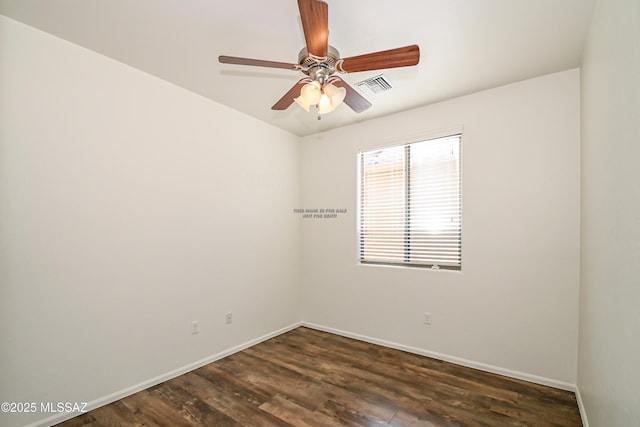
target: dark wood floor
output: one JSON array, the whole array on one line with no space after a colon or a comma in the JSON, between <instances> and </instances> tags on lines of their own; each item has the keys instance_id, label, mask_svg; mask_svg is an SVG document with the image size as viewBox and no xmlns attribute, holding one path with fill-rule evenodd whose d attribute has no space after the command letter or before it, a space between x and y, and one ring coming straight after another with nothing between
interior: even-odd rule
<instances>
[{"instance_id":1,"label":"dark wood floor","mask_svg":"<svg viewBox=\"0 0 640 427\"><path fill-rule=\"evenodd\" d=\"M474 426L582 426L575 397L573 393L521 381L301 327L191 372L65 422L59 426L252 426Z\"/></svg>"}]
</instances>

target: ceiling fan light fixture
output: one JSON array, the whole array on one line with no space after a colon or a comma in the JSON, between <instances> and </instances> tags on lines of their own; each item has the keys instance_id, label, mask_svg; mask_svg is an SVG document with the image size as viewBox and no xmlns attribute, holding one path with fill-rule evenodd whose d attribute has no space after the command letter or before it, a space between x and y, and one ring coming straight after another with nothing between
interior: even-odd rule
<instances>
[{"instance_id":1,"label":"ceiling fan light fixture","mask_svg":"<svg viewBox=\"0 0 640 427\"><path fill-rule=\"evenodd\" d=\"M325 93L323 93L320 98L318 105L318 114L325 114L330 112L334 110L336 107L332 105L331 100Z\"/></svg>"},{"instance_id":2,"label":"ceiling fan light fixture","mask_svg":"<svg viewBox=\"0 0 640 427\"><path fill-rule=\"evenodd\" d=\"M295 102L302 107L305 111L310 112L311 106L317 106L317 110L318 114L325 114L333 111L342 103L346 95L346 88L338 87L330 83L326 83L323 87L318 81L313 81L306 84L301 88L300 96L294 99Z\"/></svg>"},{"instance_id":3,"label":"ceiling fan light fixture","mask_svg":"<svg viewBox=\"0 0 640 427\"><path fill-rule=\"evenodd\" d=\"M329 97L334 108L342 103L346 96L346 89L343 87L338 87L330 83L326 83L322 91Z\"/></svg>"},{"instance_id":4,"label":"ceiling fan light fixture","mask_svg":"<svg viewBox=\"0 0 640 427\"><path fill-rule=\"evenodd\" d=\"M313 80L312 82L305 84L302 88L300 92L300 96L294 99L294 101L308 112L310 111L310 106L318 104L321 98L322 94L322 89L319 82Z\"/></svg>"},{"instance_id":5,"label":"ceiling fan light fixture","mask_svg":"<svg viewBox=\"0 0 640 427\"><path fill-rule=\"evenodd\" d=\"M322 93L322 89L320 83L316 81L313 81L303 86L301 90L301 96L308 104L313 105L317 104L320 98Z\"/></svg>"},{"instance_id":6,"label":"ceiling fan light fixture","mask_svg":"<svg viewBox=\"0 0 640 427\"><path fill-rule=\"evenodd\" d=\"M305 111L310 112L310 110L311 104L306 103L304 99L300 96L301 97L294 98L294 101L305 110Z\"/></svg>"}]
</instances>

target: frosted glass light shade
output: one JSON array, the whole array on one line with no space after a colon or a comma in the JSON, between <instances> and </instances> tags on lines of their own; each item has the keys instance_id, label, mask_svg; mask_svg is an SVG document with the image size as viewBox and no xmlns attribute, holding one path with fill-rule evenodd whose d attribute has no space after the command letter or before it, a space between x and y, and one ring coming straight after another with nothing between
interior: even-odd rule
<instances>
[{"instance_id":1,"label":"frosted glass light shade","mask_svg":"<svg viewBox=\"0 0 640 427\"><path fill-rule=\"evenodd\" d=\"M346 95L346 88L337 87L330 83L329 83L324 86L323 91L318 103L318 114L325 114L330 112L334 110L342 103Z\"/></svg>"},{"instance_id":2,"label":"frosted glass light shade","mask_svg":"<svg viewBox=\"0 0 640 427\"><path fill-rule=\"evenodd\" d=\"M318 104L318 114L325 114L334 110L336 108L331 105L331 100L327 94L323 93L320 98Z\"/></svg>"},{"instance_id":3,"label":"frosted glass light shade","mask_svg":"<svg viewBox=\"0 0 640 427\"><path fill-rule=\"evenodd\" d=\"M317 104L320 98L321 94L321 88L318 82L314 81L303 86L301 92L301 96L305 101L311 105Z\"/></svg>"},{"instance_id":4,"label":"frosted glass light shade","mask_svg":"<svg viewBox=\"0 0 640 427\"><path fill-rule=\"evenodd\" d=\"M322 95L322 91L319 82L314 81L306 84L301 88L300 96L293 100L297 103L308 112L310 111L310 106L318 104Z\"/></svg>"},{"instance_id":5,"label":"frosted glass light shade","mask_svg":"<svg viewBox=\"0 0 640 427\"><path fill-rule=\"evenodd\" d=\"M346 95L346 89L342 87L338 87L330 83L324 86L324 93L329 96L331 100L331 104L336 107L342 103Z\"/></svg>"}]
</instances>

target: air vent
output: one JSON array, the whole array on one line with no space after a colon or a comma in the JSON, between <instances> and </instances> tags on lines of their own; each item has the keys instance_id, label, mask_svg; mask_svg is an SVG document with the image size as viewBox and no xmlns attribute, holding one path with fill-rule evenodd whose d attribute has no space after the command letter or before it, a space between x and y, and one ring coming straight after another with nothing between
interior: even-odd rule
<instances>
[{"instance_id":1,"label":"air vent","mask_svg":"<svg viewBox=\"0 0 640 427\"><path fill-rule=\"evenodd\" d=\"M387 78L383 75L379 75L357 83L356 82L356 86L365 94L372 95L387 91L393 87Z\"/></svg>"}]
</instances>

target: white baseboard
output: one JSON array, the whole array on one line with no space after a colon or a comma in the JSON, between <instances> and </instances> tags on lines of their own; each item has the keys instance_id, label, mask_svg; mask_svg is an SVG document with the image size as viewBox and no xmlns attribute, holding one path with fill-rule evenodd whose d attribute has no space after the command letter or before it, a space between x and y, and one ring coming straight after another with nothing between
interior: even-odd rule
<instances>
[{"instance_id":1,"label":"white baseboard","mask_svg":"<svg viewBox=\"0 0 640 427\"><path fill-rule=\"evenodd\" d=\"M589 427L589 424L586 412L580 392L579 388L577 385L575 390L576 396L577 401L583 426L584 427Z\"/></svg>"},{"instance_id":2,"label":"white baseboard","mask_svg":"<svg viewBox=\"0 0 640 427\"><path fill-rule=\"evenodd\" d=\"M89 411L114 402L128 396L166 381L194 370L272 338L280 335L296 328L302 326L354 339L404 351L480 370L573 392L575 392L582 421L584 427L589 427L582 400L576 385L503 368L405 345L345 331L307 322L298 322L207 357L166 373L110 394L89 402L86 408ZM61 413L38 421L25 427L47 427L72 418L78 414Z\"/></svg>"},{"instance_id":3,"label":"white baseboard","mask_svg":"<svg viewBox=\"0 0 640 427\"><path fill-rule=\"evenodd\" d=\"M303 322L298 322L251 340L218 353L150 379L115 392L87 403L86 411L90 411L111 403L138 392L184 374L238 352L301 326ZM28 427L47 427L67 420L79 415L77 413L60 413L25 426Z\"/></svg>"},{"instance_id":4,"label":"white baseboard","mask_svg":"<svg viewBox=\"0 0 640 427\"><path fill-rule=\"evenodd\" d=\"M306 322L302 322L302 326L366 342L400 350L464 366L517 379L568 391L576 392L576 388L575 384L555 380L499 367L461 358L401 344L341 330Z\"/></svg>"}]
</instances>

